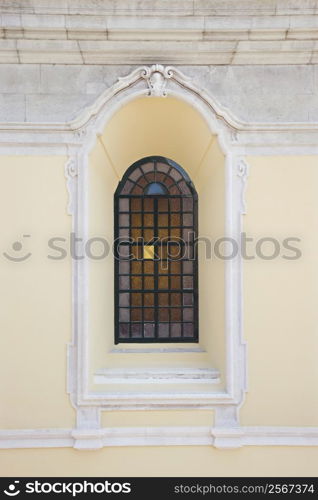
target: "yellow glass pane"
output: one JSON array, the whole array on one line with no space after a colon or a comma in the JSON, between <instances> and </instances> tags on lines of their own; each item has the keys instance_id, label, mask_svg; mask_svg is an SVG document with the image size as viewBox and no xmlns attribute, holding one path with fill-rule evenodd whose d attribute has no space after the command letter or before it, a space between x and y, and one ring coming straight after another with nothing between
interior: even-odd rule
<instances>
[{"instance_id":1,"label":"yellow glass pane","mask_svg":"<svg viewBox=\"0 0 318 500\"><path fill-rule=\"evenodd\" d=\"M155 255L155 250L154 245L147 245L143 247L144 249L144 254L143 258L146 259L154 259Z\"/></svg>"}]
</instances>

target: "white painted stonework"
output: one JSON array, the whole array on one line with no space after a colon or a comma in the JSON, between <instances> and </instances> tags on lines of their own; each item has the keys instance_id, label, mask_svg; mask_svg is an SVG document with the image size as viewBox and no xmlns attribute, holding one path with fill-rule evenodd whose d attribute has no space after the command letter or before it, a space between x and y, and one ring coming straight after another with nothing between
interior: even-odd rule
<instances>
[{"instance_id":1,"label":"white painted stonework","mask_svg":"<svg viewBox=\"0 0 318 500\"><path fill-rule=\"evenodd\" d=\"M317 54L318 0L283 0L222 0L179 0L172 2L165 0L138 2L134 0L54 0L5 1L0 0L0 154L38 154L67 156L65 180L69 196L67 212L72 218L72 230L85 237L88 231L87 180L88 155L108 121L120 107L139 96L175 96L191 104L204 118L219 142L226 159L226 236L238 239L241 229L241 217L248 210L244 196L249 170L245 157L249 155L318 155L318 82ZM318 445L318 428L272 427L244 427L240 425L239 413L247 387L247 359L243 332L242 263L238 258L226 262L226 388L223 392L169 393L163 390L152 393L91 393L88 388L88 356L89 334L87 330L88 279L86 261L74 261L72 272L73 302L73 323L72 342L68 350L68 372L67 389L77 413L77 423L75 429L25 429L0 431L0 448L35 447L74 447L78 449L96 449L106 446L180 445L201 444L233 449L245 445ZM143 410L162 409L214 409L216 422L211 427L101 428L100 411L116 409ZM132 384L142 378L160 385L163 377L173 383L182 378L185 385L199 379L203 388L207 380L217 383L219 375L212 367L204 373L193 370L189 373L172 371L165 374L149 369L147 373L108 371L106 367L94 376L98 383L105 384L105 378Z\"/></svg>"}]
</instances>

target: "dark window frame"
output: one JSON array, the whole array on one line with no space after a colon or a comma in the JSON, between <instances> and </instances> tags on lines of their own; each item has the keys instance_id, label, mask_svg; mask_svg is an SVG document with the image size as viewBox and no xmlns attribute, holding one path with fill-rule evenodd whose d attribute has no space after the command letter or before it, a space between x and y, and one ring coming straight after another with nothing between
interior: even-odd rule
<instances>
[{"instance_id":1,"label":"dark window frame","mask_svg":"<svg viewBox=\"0 0 318 500\"><path fill-rule=\"evenodd\" d=\"M153 267L157 270L152 274L155 284L153 289L149 288L133 289L131 283L127 289L120 290L119 282L120 278L119 265L127 259L120 258L117 243L114 245L115 269L114 275L115 279L115 305L114 309L115 323L115 344L122 343L191 343L199 341L198 281L198 263L197 246L194 239L198 237L198 195L190 178L183 168L172 160L161 156L149 156L136 161L127 169L114 194L114 231L115 243L120 239L120 228L119 219L121 214L119 204L121 199L128 199L129 209L124 215L129 215L128 233L130 237L132 224L131 220L132 214L131 199L153 199L153 210L154 218L158 217L158 199L167 199L169 204L168 215L169 221L168 232L174 227L170 223L171 212L169 199L180 199L181 207L179 213L181 217L185 216L183 206L185 198L192 198L192 211L186 210L187 214L192 214L192 229L194 233L192 244L185 245L188 252L193 251L192 259L179 260L180 264L180 269L184 267L184 262L192 262L192 273L193 285L189 292L184 291L181 286L179 290L171 288L171 278L175 275L171 274L171 265L169 264L168 282L169 282L168 290L161 291L158 287L158 277L162 276L158 270L158 266L162 261L154 261ZM175 171L182 177L174 183L180 189L179 183L183 184L183 193L175 194L158 194L150 195L142 193L134 194L127 192L127 184L132 185L131 189L139 189L130 178L134 171L142 170L142 165L154 163L154 170L148 172L154 174L158 163L166 165L169 173ZM155 312L155 319L149 321L144 319L144 299L145 295L142 296L142 306L138 306L142 313L142 320L133 322L131 318L131 314L133 307L131 303L133 293L153 294L155 302L153 308ZM182 302L179 307L183 319L185 309L192 309L193 319L187 323L191 325L192 336L184 336L184 325L188 322L184 319L180 320L171 320L171 314L174 307L171 303L171 293L180 294ZM120 305L119 300L120 294L129 293L129 305L121 307L129 310L130 317L128 321L129 337L120 336L119 327L127 320L119 321ZM159 322L158 315L162 306L158 304L159 293L167 293L169 297L169 321L163 320ZM170 336L174 324L180 323L182 337L159 337L159 328L163 323L167 324ZM154 337L145 337L145 324L154 324ZM132 337L132 327L140 324L143 337ZM184 303L184 297L187 293L193 293L192 306L187 308ZM126 243L130 250L133 244L139 253L144 249L137 249L138 242L132 244ZM145 201L141 201L142 210L141 215L143 222L146 212L143 208ZM128 274L130 284L133 275L130 263ZM179 275L182 284L186 273L181 271ZM144 264L141 276L143 286L145 278ZM143 189L147 189L151 183L157 181L149 181ZM151 229L159 228L157 220ZM186 225L180 224L181 235ZM145 262L145 257L140 261Z\"/></svg>"}]
</instances>

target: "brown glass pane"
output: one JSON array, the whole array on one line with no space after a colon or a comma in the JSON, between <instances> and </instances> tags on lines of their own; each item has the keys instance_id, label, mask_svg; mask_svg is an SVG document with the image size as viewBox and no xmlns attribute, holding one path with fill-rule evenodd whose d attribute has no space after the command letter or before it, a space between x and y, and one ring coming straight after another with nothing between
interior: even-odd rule
<instances>
[{"instance_id":1,"label":"brown glass pane","mask_svg":"<svg viewBox=\"0 0 318 500\"><path fill-rule=\"evenodd\" d=\"M141 199L136 198L132 198L134 199L131 199L131 210L135 212L142 211Z\"/></svg>"},{"instance_id":2,"label":"brown glass pane","mask_svg":"<svg viewBox=\"0 0 318 500\"><path fill-rule=\"evenodd\" d=\"M165 323L159 323L158 326L158 336L162 338L167 337L169 337L169 324Z\"/></svg>"},{"instance_id":3,"label":"brown glass pane","mask_svg":"<svg viewBox=\"0 0 318 500\"><path fill-rule=\"evenodd\" d=\"M144 207L144 211L151 212L154 210L154 200L151 198L144 198L143 203Z\"/></svg>"},{"instance_id":4,"label":"brown glass pane","mask_svg":"<svg viewBox=\"0 0 318 500\"><path fill-rule=\"evenodd\" d=\"M119 200L119 211L122 212L129 211L129 199L125 198Z\"/></svg>"},{"instance_id":5,"label":"brown glass pane","mask_svg":"<svg viewBox=\"0 0 318 500\"><path fill-rule=\"evenodd\" d=\"M153 338L155 334L155 325L152 323L146 323L144 326L144 336L147 338Z\"/></svg>"},{"instance_id":6,"label":"brown glass pane","mask_svg":"<svg viewBox=\"0 0 318 500\"><path fill-rule=\"evenodd\" d=\"M130 249L131 254L134 259L142 259L143 255L143 248L140 246L139 246L135 245L137 246L132 246Z\"/></svg>"},{"instance_id":7,"label":"brown glass pane","mask_svg":"<svg viewBox=\"0 0 318 500\"><path fill-rule=\"evenodd\" d=\"M165 306L169 305L169 294L167 293L159 293L158 296L158 301L160 306Z\"/></svg>"},{"instance_id":8,"label":"brown glass pane","mask_svg":"<svg viewBox=\"0 0 318 500\"><path fill-rule=\"evenodd\" d=\"M126 261L123 261L119 262L119 273L122 274L128 274L130 271L130 263Z\"/></svg>"},{"instance_id":9,"label":"brown glass pane","mask_svg":"<svg viewBox=\"0 0 318 500\"><path fill-rule=\"evenodd\" d=\"M181 262L179 261L172 261L170 264L170 272L173 274L180 274L181 268Z\"/></svg>"},{"instance_id":10,"label":"brown glass pane","mask_svg":"<svg viewBox=\"0 0 318 500\"><path fill-rule=\"evenodd\" d=\"M172 239L175 238L180 238L181 236L181 230L178 228L173 228L171 229L170 230L170 235Z\"/></svg>"},{"instance_id":11,"label":"brown glass pane","mask_svg":"<svg viewBox=\"0 0 318 500\"><path fill-rule=\"evenodd\" d=\"M181 293L172 293L171 296L171 305L174 306L181 306Z\"/></svg>"},{"instance_id":12,"label":"brown glass pane","mask_svg":"<svg viewBox=\"0 0 318 500\"><path fill-rule=\"evenodd\" d=\"M127 324L119 324L119 337L122 338L128 338L129 336L129 325Z\"/></svg>"},{"instance_id":13,"label":"brown glass pane","mask_svg":"<svg viewBox=\"0 0 318 500\"><path fill-rule=\"evenodd\" d=\"M140 293L132 293L131 296L131 305L134 306L142 306L142 294Z\"/></svg>"},{"instance_id":14,"label":"brown glass pane","mask_svg":"<svg viewBox=\"0 0 318 500\"><path fill-rule=\"evenodd\" d=\"M145 261L144 264L144 273L149 274L153 274L154 270L154 262L150 261Z\"/></svg>"},{"instance_id":15,"label":"brown glass pane","mask_svg":"<svg viewBox=\"0 0 318 500\"><path fill-rule=\"evenodd\" d=\"M161 274L167 274L169 269L169 261L167 261L163 260L165 261L160 261L158 264L158 273Z\"/></svg>"},{"instance_id":16,"label":"brown glass pane","mask_svg":"<svg viewBox=\"0 0 318 500\"><path fill-rule=\"evenodd\" d=\"M159 308L159 321L169 321L169 309L167 308Z\"/></svg>"},{"instance_id":17,"label":"brown glass pane","mask_svg":"<svg viewBox=\"0 0 318 500\"><path fill-rule=\"evenodd\" d=\"M142 309L140 308L135 308L131 309L131 320L134 321L141 321L142 319Z\"/></svg>"},{"instance_id":18,"label":"brown glass pane","mask_svg":"<svg viewBox=\"0 0 318 500\"><path fill-rule=\"evenodd\" d=\"M144 306L153 306L154 304L154 294L152 293L144 293Z\"/></svg>"},{"instance_id":19,"label":"brown glass pane","mask_svg":"<svg viewBox=\"0 0 318 500\"><path fill-rule=\"evenodd\" d=\"M163 276L159 276L158 280L159 288L162 289L168 289L168 278Z\"/></svg>"},{"instance_id":20,"label":"brown glass pane","mask_svg":"<svg viewBox=\"0 0 318 500\"><path fill-rule=\"evenodd\" d=\"M168 228L166 229L159 229L158 232L158 236L160 239L163 238L168 238L169 234L169 232Z\"/></svg>"},{"instance_id":21,"label":"brown glass pane","mask_svg":"<svg viewBox=\"0 0 318 500\"><path fill-rule=\"evenodd\" d=\"M141 168L136 168L129 176L129 179L133 181L136 181L141 175L142 177L142 173L140 169Z\"/></svg>"},{"instance_id":22,"label":"brown glass pane","mask_svg":"<svg viewBox=\"0 0 318 500\"><path fill-rule=\"evenodd\" d=\"M193 199L191 198L184 198L183 201L183 210L186 211L192 211L193 209Z\"/></svg>"},{"instance_id":23,"label":"brown glass pane","mask_svg":"<svg viewBox=\"0 0 318 500\"><path fill-rule=\"evenodd\" d=\"M154 310L153 308L145 308L144 311L144 321L154 321L155 317Z\"/></svg>"},{"instance_id":24,"label":"brown glass pane","mask_svg":"<svg viewBox=\"0 0 318 500\"><path fill-rule=\"evenodd\" d=\"M122 306L129 306L129 293L120 293L119 296L119 305Z\"/></svg>"},{"instance_id":25,"label":"brown glass pane","mask_svg":"<svg viewBox=\"0 0 318 500\"><path fill-rule=\"evenodd\" d=\"M144 226L147 227L152 227L154 224L154 219L152 214L144 214Z\"/></svg>"},{"instance_id":26,"label":"brown glass pane","mask_svg":"<svg viewBox=\"0 0 318 500\"><path fill-rule=\"evenodd\" d=\"M167 176L165 180L165 185L169 190L171 186L175 184L175 181L169 176Z\"/></svg>"},{"instance_id":27,"label":"brown glass pane","mask_svg":"<svg viewBox=\"0 0 318 500\"><path fill-rule=\"evenodd\" d=\"M181 201L181 200L177 198L173 198L169 200L170 204L170 209L172 212L176 212L180 211Z\"/></svg>"},{"instance_id":28,"label":"brown glass pane","mask_svg":"<svg viewBox=\"0 0 318 500\"><path fill-rule=\"evenodd\" d=\"M158 200L158 211L161 212L168 212L168 199L160 198Z\"/></svg>"},{"instance_id":29,"label":"brown glass pane","mask_svg":"<svg viewBox=\"0 0 318 500\"><path fill-rule=\"evenodd\" d=\"M172 323L171 326L171 337L181 337L181 324L179 323Z\"/></svg>"},{"instance_id":30,"label":"brown glass pane","mask_svg":"<svg viewBox=\"0 0 318 500\"><path fill-rule=\"evenodd\" d=\"M179 276L172 276L171 279L171 288L174 289L180 289L181 287L181 280Z\"/></svg>"},{"instance_id":31,"label":"brown glass pane","mask_svg":"<svg viewBox=\"0 0 318 500\"><path fill-rule=\"evenodd\" d=\"M149 185L148 184L148 182L146 178L142 177L138 179L138 183L143 189L144 191L145 186Z\"/></svg>"},{"instance_id":32,"label":"brown glass pane","mask_svg":"<svg viewBox=\"0 0 318 500\"><path fill-rule=\"evenodd\" d=\"M130 320L130 310L125 308L120 308L119 311L119 320L122 321L129 322Z\"/></svg>"},{"instance_id":33,"label":"brown glass pane","mask_svg":"<svg viewBox=\"0 0 318 500\"><path fill-rule=\"evenodd\" d=\"M142 289L142 281L141 277L132 276L131 279L131 285L132 289Z\"/></svg>"},{"instance_id":34,"label":"brown glass pane","mask_svg":"<svg viewBox=\"0 0 318 500\"><path fill-rule=\"evenodd\" d=\"M185 306L189 306L193 305L193 294L191 293L187 293L183 294L183 305Z\"/></svg>"},{"instance_id":35,"label":"brown glass pane","mask_svg":"<svg viewBox=\"0 0 318 500\"><path fill-rule=\"evenodd\" d=\"M183 326L183 336L186 337L193 337L194 333L193 323L185 323Z\"/></svg>"},{"instance_id":36,"label":"brown glass pane","mask_svg":"<svg viewBox=\"0 0 318 500\"><path fill-rule=\"evenodd\" d=\"M183 247L179 244L169 244L168 249L168 254L169 258L173 259L182 258L183 252Z\"/></svg>"},{"instance_id":37,"label":"brown glass pane","mask_svg":"<svg viewBox=\"0 0 318 500\"><path fill-rule=\"evenodd\" d=\"M131 194L137 195L141 195L143 192L143 191L142 187L141 187L137 185L135 185L131 192Z\"/></svg>"},{"instance_id":38,"label":"brown glass pane","mask_svg":"<svg viewBox=\"0 0 318 500\"><path fill-rule=\"evenodd\" d=\"M131 225L137 227L141 227L142 225L142 215L140 214L132 214L131 217Z\"/></svg>"},{"instance_id":39,"label":"brown glass pane","mask_svg":"<svg viewBox=\"0 0 318 500\"><path fill-rule=\"evenodd\" d=\"M169 188L169 193L172 195L179 195L180 193L180 191L177 186L173 185Z\"/></svg>"},{"instance_id":40,"label":"brown glass pane","mask_svg":"<svg viewBox=\"0 0 318 500\"><path fill-rule=\"evenodd\" d=\"M165 261L168 257L168 254L167 247L165 246L159 246L161 247L157 247L157 254L159 259L164 259Z\"/></svg>"},{"instance_id":41,"label":"brown glass pane","mask_svg":"<svg viewBox=\"0 0 318 500\"><path fill-rule=\"evenodd\" d=\"M131 326L131 334L132 338L138 338L142 337L142 325L140 324L136 324Z\"/></svg>"},{"instance_id":42,"label":"brown glass pane","mask_svg":"<svg viewBox=\"0 0 318 500\"><path fill-rule=\"evenodd\" d=\"M193 321L193 309L191 308L184 308L183 311L183 321Z\"/></svg>"},{"instance_id":43,"label":"brown glass pane","mask_svg":"<svg viewBox=\"0 0 318 500\"><path fill-rule=\"evenodd\" d=\"M192 214L183 214L183 225L186 226L192 226L193 222L193 218Z\"/></svg>"},{"instance_id":44,"label":"brown glass pane","mask_svg":"<svg viewBox=\"0 0 318 500\"><path fill-rule=\"evenodd\" d=\"M192 276L184 276L183 279L183 288L185 289L189 289L193 288L193 280Z\"/></svg>"},{"instance_id":45,"label":"brown glass pane","mask_svg":"<svg viewBox=\"0 0 318 500\"><path fill-rule=\"evenodd\" d=\"M131 232L131 238L136 241L137 239L142 237L142 233L141 229L132 229Z\"/></svg>"},{"instance_id":46,"label":"brown glass pane","mask_svg":"<svg viewBox=\"0 0 318 500\"><path fill-rule=\"evenodd\" d=\"M144 279L144 288L147 289L153 289L154 287L154 278L149 276L145 276Z\"/></svg>"},{"instance_id":47,"label":"brown glass pane","mask_svg":"<svg viewBox=\"0 0 318 500\"><path fill-rule=\"evenodd\" d=\"M131 264L131 273L134 274L142 274L142 262L140 261L132 261Z\"/></svg>"},{"instance_id":48,"label":"brown glass pane","mask_svg":"<svg viewBox=\"0 0 318 500\"><path fill-rule=\"evenodd\" d=\"M179 226L181 223L181 219L180 214L176 213L172 214L171 215L171 225L174 226Z\"/></svg>"},{"instance_id":49,"label":"brown glass pane","mask_svg":"<svg viewBox=\"0 0 318 500\"><path fill-rule=\"evenodd\" d=\"M158 226L168 226L168 215L166 214L159 214L158 219Z\"/></svg>"},{"instance_id":50,"label":"brown glass pane","mask_svg":"<svg viewBox=\"0 0 318 500\"><path fill-rule=\"evenodd\" d=\"M151 241L154 237L154 233L153 229L144 229L143 232L143 236L146 242L147 242Z\"/></svg>"},{"instance_id":51,"label":"brown glass pane","mask_svg":"<svg viewBox=\"0 0 318 500\"><path fill-rule=\"evenodd\" d=\"M154 182L155 180L155 174L152 172L148 173L145 176L149 183Z\"/></svg>"},{"instance_id":52,"label":"brown glass pane","mask_svg":"<svg viewBox=\"0 0 318 500\"><path fill-rule=\"evenodd\" d=\"M187 261L183 261L183 273L186 274L192 274L193 272L193 262Z\"/></svg>"},{"instance_id":53,"label":"brown glass pane","mask_svg":"<svg viewBox=\"0 0 318 500\"><path fill-rule=\"evenodd\" d=\"M130 282L129 276L120 276L119 279L119 288L121 289L128 290L129 288L129 280Z\"/></svg>"},{"instance_id":54,"label":"brown glass pane","mask_svg":"<svg viewBox=\"0 0 318 500\"><path fill-rule=\"evenodd\" d=\"M181 321L181 312L182 310L178 308L171 308L170 313L171 317L171 321Z\"/></svg>"}]
</instances>

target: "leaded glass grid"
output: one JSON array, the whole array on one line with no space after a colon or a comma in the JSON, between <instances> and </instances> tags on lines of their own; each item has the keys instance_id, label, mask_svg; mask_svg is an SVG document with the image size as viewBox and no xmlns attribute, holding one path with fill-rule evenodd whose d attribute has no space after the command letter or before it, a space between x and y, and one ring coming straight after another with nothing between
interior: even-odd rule
<instances>
[{"instance_id":1,"label":"leaded glass grid","mask_svg":"<svg viewBox=\"0 0 318 500\"><path fill-rule=\"evenodd\" d=\"M197 196L194 186L185 171L173 161L159 156L152 156L138 161L129 168L119 184L115 196L115 342L198 342L198 273L197 252L195 241L197 234Z\"/></svg>"}]
</instances>

